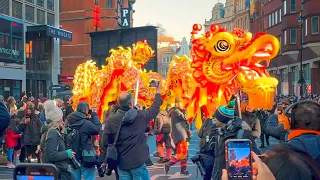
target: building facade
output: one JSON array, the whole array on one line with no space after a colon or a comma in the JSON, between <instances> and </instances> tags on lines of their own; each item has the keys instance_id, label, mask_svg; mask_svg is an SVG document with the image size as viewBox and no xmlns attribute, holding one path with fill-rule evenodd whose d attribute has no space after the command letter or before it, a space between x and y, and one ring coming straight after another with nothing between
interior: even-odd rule
<instances>
[{"instance_id":1,"label":"building facade","mask_svg":"<svg viewBox=\"0 0 320 180\"><path fill-rule=\"evenodd\" d=\"M18 98L21 91L25 91L32 94L35 97L48 97L49 93L49 86L58 83L58 76L60 68L59 61L59 45L61 39L72 40L72 33L59 28L59 1L53 0L0 0L0 82L0 94L6 98L12 96Z\"/></svg>"},{"instance_id":2,"label":"building facade","mask_svg":"<svg viewBox=\"0 0 320 180\"><path fill-rule=\"evenodd\" d=\"M234 24L233 21L235 13L234 4L234 0L226 0L226 1L225 5L221 3L217 3L212 9L212 14L210 20L205 20L205 25L204 23L205 31L208 31L211 25L214 24L220 24L220 25L228 30L232 30L234 28Z\"/></svg>"},{"instance_id":3,"label":"building facade","mask_svg":"<svg viewBox=\"0 0 320 180\"><path fill-rule=\"evenodd\" d=\"M160 36L162 37L158 37L158 52L157 57L158 55L158 71L164 79L167 78L167 73L169 68L168 64L169 65L173 58L179 50L180 46L180 42L175 40L173 37L167 36Z\"/></svg>"},{"instance_id":4,"label":"building facade","mask_svg":"<svg viewBox=\"0 0 320 180\"><path fill-rule=\"evenodd\" d=\"M278 93L291 95L293 94L300 95L300 88L298 82L300 78L299 74L301 57L302 57L302 64L303 76L306 82L304 89L305 90L304 94L320 94L320 43L319 26L320 6L318 6L319 2L316 0L300 1L302 0L276 0L261 2L261 0L256 2L255 14L258 14L263 17L253 18L250 25L254 33L262 30L269 34L272 34L278 37L281 45L281 49L278 56L271 61L269 71L279 79ZM298 19L301 10L304 18L302 31L300 31L300 27Z\"/></svg>"},{"instance_id":5,"label":"building facade","mask_svg":"<svg viewBox=\"0 0 320 180\"><path fill-rule=\"evenodd\" d=\"M94 32L95 30L92 23L93 21L93 14L94 0L89 1L87 0L66 0L61 2L60 23L63 28L73 32L74 36L74 41L70 42L62 42L60 47L61 51L61 55L60 59L62 63L62 74L69 76L73 76L76 68L80 64L91 59L91 39L88 33L90 32ZM112 30L115 29L120 28L121 22L121 8L131 8L131 28L132 26L132 13L134 12L133 7L135 0L106 0L104 1L99 1L98 5L101 10L101 26L98 31ZM72 82L65 84L72 85Z\"/></svg>"},{"instance_id":6,"label":"building facade","mask_svg":"<svg viewBox=\"0 0 320 180\"><path fill-rule=\"evenodd\" d=\"M184 37L180 43L180 47L176 50L176 54L177 56L181 56L185 55L189 57L190 58L191 58L190 49L190 45L185 37Z\"/></svg>"},{"instance_id":7,"label":"building facade","mask_svg":"<svg viewBox=\"0 0 320 180\"><path fill-rule=\"evenodd\" d=\"M226 4L218 3L213 7L212 12L212 16L210 20L209 21L205 20L205 24L204 26L206 31L209 29L212 24L219 24L223 27L228 31L232 31L235 28L240 28L245 30L249 30L249 16L250 4L250 0L226 0Z\"/></svg>"}]
</instances>

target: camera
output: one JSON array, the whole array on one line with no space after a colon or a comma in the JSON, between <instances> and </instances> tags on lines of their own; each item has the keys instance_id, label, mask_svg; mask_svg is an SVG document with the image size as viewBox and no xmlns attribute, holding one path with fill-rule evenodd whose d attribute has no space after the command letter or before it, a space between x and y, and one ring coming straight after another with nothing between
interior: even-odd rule
<instances>
[{"instance_id":1,"label":"camera","mask_svg":"<svg viewBox=\"0 0 320 180\"><path fill-rule=\"evenodd\" d=\"M205 176L206 173L201 163L202 159L201 155L197 154L199 155L196 155L192 157L191 156L191 161L195 164L196 164L197 167L200 173L200 174L202 177Z\"/></svg>"},{"instance_id":2,"label":"camera","mask_svg":"<svg viewBox=\"0 0 320 180\"><path fill-rule=\"evenodd\" d=\"M158 87L160 82L159 81L151 80L149 84L149 87Z\"/></svg>"}]
</instances>

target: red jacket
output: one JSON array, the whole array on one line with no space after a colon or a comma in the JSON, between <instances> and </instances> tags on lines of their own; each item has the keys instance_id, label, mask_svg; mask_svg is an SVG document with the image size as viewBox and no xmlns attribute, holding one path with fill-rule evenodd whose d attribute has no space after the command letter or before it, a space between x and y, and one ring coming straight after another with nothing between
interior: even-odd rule
<instances>
[{"instance_id":1,"label":"red jacket","mask_svg":"<svg viewBox=\"0 0 320 180\"><path fill-rule=\"evenodd\" d=\"M8 149L16 147L18 144L18 139L20 138L20 134L15 134L11 129L7 129L6 132L6 136L5 136L7 148L10 148Z\"/></svg>"}]
</instances>

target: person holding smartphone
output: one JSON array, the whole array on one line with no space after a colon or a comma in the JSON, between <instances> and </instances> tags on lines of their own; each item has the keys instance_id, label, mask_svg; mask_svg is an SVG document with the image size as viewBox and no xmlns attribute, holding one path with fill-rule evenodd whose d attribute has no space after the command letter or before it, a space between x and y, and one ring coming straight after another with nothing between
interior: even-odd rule
<instances>
[{"instance_id":1,"label":"person holding smartphone","mask_svg":"<svg viewBox=\"0 0 320 180\"><path fill-rule=\"evenodd\" d=\"M32 104L28 104L25 111L25 115L22 119L22 121L19 128L23 133L23 142L26 148L27 160L30 164L33 153L34 155L35 153L38 159L38 162L40 162L40 158L39 154L40 148L40 143L41 129L43 124L42 123L38 116L35 114L34 109L34 105Z\"/></svg>"}]
</instances>

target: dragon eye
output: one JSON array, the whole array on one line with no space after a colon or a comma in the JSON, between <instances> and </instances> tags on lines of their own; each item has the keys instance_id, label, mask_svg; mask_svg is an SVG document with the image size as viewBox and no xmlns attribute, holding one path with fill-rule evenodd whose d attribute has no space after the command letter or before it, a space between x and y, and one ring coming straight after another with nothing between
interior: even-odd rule
<instances>
[{"instance_id":1,"label":"dragon eye","mask_svg":"<svg viewBox=\"0 0 320 180\"><path fill-rule=\"evenodd\" d=\"M225 52L229 51L230 47L230 46L228 42L224 40L219 40L221 41L218 41L216 45L214 47L217 52Z\"/></svg>"}]
</instances>

